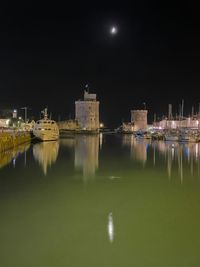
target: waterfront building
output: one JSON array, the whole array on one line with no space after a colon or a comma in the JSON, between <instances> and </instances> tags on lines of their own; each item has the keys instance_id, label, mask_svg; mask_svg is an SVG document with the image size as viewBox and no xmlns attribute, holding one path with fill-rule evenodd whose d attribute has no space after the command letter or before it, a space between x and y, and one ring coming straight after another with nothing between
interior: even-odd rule
<instances>
[{"instance_id":1,"label":"waterfront building","mask_svg":"<svg viewBox=\"0 0 200 267\"><path fill-rule=\"evenodd\" d=\"M17 119L17 110L15 109L14 108L13 112L12 116L13 114L13 119Z\"/></svg>"},{"instance_id":2,"label":"waterfront building","mask_svg":"<svg viewBox=\"0 0 200 267\"><path fill-rule=\"evenodd\" d=\"M6 119L0 118L0 128L5 128L9 127L10 119Z\"/></svg>"},{"instance_id":3,"label":"waterfront building","mask_svg":"<svg viewBox=\"0 0 200 267\"><path fill-rule=\"evenodd\" d=\"M134 130L136 131L140 130L144 130L147 129L147 115L148 111L146 110L131 110L131 123L134 124Z\"/></svg>"},{"instance_id":4,"label":"waterfront building","mask_svg":"<svg viewBox=\"0 0 200 267\"><path fill-rule=\"evenodd\" d=\"M122 132L125 133L132 133L133 132L135 128L134 129L134 124L130 122L123 122L122 125Z\"/></svg>"},{"instance_id":5,"label":"waterfront building","mask_svg":"<svg viewBox=\"0 0 200 267\"><path fill-rule=\"evenodd\" d=\"M176 114L176 116L173 116L172 109L172 104L169 104L168 109L168 116L163 117L163 119L159 121L154 120L153 126L162 129L175 129L182 128L195 129L199 129L200 125L200 106L199 104L199 109L197 113L194 112L194 105L192 108L191 113L188 117L184 116L183 109L184 105L184 101L182 99L182 104L179 105L179 114Z\"/></svg>"},{"instance_id":6,"label":"waterfront building","mask_svg":"<svg viewBox=\"0 0 200 267\"><path fill-rule=\"evenodd\" d=\"M147 115L148 111L146 110L131 110L131 122L123 122L121 126L115 130L118 132L127 133L131 133L135 132L139 130L147 130L148 127L147 122Z\"/></svg>"},{"instance_id":7,"label":"waterfront building","mask_svg":"<svg viewBox=\"0 0 200 267\"><path fill-rule=\"evenodd\" d=\"M74 131L80 129L80 128L79 124L77 120L73 120L71 119L69 120L57 122L57 124L59 128L59 130L72 131Z\"/></svg>"},{"instance_id":8,"label":"waterfront building","mask_svg":"<svg viewBox=\"0 0 200 267\"><path fill-rule=\"evenodd\" d=\"M84 91L84 98L83 100L79 100L75 102L75 118L78 122L81 128L81 130L92 131L99 132L99 101L96 100L96 94L91 94L86 91Z\"/></svg>"},{"instance_id":9,"label":"waterfront building","mask_svg":"<svg viewBox=\"0 0 200 267\"><path fill-rule=\"evenodd\" d=\"M155 127L157 127L163 129L173 129L184 128L188 128L199 129L200 125L200 118L196 117L187 117L189 118L179 119L181 120L177 119L167 119L167 118L162 120L158 122L154 122L153 125Z\"/></svg>"}]
</instances>

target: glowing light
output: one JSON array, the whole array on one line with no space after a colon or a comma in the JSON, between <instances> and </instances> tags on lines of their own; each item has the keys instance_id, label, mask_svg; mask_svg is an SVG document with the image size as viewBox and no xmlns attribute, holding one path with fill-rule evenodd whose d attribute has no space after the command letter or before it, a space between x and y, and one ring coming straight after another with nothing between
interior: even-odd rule
<instances>
[{"instance_id":1,"label":"glowing light","mask_svg":"<svg viewBox=\"0 0 200 267\"><path fill-rule=\"evenodd\" d=\"M113 35L117 34L118 31L116 26L112 26L110 30L110 33Z\"/></svg>"}]
</instances>

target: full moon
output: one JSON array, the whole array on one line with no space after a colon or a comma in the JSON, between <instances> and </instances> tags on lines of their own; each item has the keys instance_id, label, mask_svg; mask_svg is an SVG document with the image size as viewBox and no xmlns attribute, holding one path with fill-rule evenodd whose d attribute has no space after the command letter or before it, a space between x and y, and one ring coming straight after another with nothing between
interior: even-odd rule
<instances>
[{"instance_id":1,"label":"full moon","mask_svg":"<svg viewBox=\"0 0 200 267\"><path fill-rule=\"evenodd\" d=\"M116 26L112 26L110 29L110 34L113 35L117 34L117 27Z\"/></svg>"}]
</instances>

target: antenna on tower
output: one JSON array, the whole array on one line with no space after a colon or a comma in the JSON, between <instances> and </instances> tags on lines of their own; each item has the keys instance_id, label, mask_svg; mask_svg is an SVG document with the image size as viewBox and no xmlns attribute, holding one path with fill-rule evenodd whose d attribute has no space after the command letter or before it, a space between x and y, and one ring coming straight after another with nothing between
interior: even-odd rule
<instances>
[{"instance_id":1,"label":"antenna on tower","mask_svg":"<svg viewBox=\"0 0 200 267\"><path fill-rule=\"evenodd\" d=\"M87 84L85 85L85 89L89 94L89 84Z\"/></svg>"}]
</instances>

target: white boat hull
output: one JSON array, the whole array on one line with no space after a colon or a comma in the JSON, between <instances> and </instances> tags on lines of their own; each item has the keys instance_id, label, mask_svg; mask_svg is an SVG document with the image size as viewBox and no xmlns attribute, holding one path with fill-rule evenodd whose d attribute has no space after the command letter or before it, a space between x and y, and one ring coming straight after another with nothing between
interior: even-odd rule
<instances>
[{"instance_id":1,"label":"white boat hull","mask_svg":"<svg viewBox=\"0 0 200 267\"><path fill-rule=\"evenodd\" d=\"M55 141L59 139L59 132L49 131L44 131L46 130L42 131L34 130L33 133L37 139L41 140L42 141Z\"/></svg>"}]
</instances>

